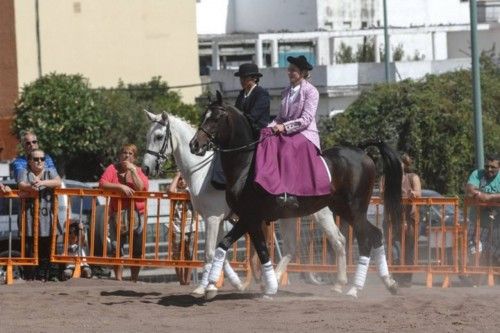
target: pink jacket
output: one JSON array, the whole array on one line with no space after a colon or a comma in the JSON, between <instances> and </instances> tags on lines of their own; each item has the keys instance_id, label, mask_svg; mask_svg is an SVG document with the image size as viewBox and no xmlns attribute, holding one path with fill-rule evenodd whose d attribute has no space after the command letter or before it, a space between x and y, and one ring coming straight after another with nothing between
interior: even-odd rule
<instances>
[{"instance_id":1,"label":"pink jacket","mask_svg":"<svg viewBox=\"0 0 500 333\"><path fill-rule=\"evenodd\" d=\"M275 120L268 125L268 127L272 127L277 124L283 124L285 127L286 134L292 134L300 132L320 150L320 140L315 118L319 101L319 94L317 89L310 83L306 79L302 80L300 89L297 96L293 102L289 105L288 101L288 97L291 87L286 88L282 93L281 108L279 113Z\"/></svg>"}]
</instances>

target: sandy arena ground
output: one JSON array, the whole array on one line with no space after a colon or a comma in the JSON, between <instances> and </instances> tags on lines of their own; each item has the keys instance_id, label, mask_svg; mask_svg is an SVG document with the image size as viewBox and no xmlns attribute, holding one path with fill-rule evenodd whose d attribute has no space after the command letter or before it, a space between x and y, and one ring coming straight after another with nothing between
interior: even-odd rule
<instances>
[{"instance_id":1,"label":"sandy arena ground","mask_svg":"<svg viewBox=\"0 0 500 333\"><path fill-rule=\"evenodd\" d=\"M400 290L400 295L391 296L373 275L357 301L330 291L330 286L316 286L297 281L281 289L273 301L260 298L259 286L253 286L249 292L238 293L225 285L215 300L208 303L188 295L194 286L181 286L176 283L137 283L92 279L75 279L64 282L19 282L10 286L0 286L0 332L54 332L63 330L69 332L286 332L494 332L500 329L500 287L463 287L455 286L448 289L437 287L427 289L422 284Z\"/></svg>"}]
</instances>

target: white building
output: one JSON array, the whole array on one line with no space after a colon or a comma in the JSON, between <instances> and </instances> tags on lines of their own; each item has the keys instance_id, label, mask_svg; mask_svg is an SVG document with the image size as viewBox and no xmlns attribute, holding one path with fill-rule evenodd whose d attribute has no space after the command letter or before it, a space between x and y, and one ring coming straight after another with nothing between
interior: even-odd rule
<instances>
[{"instance_id":1,"label":"white building","mask_svg":"<svg viewBox=\"0 0 500 333\"><path fill-rule=\"evenodd\" d=\"M328 30L360 29L378 27L383 26L383 0L216 0L198 0L197 9L198 34L220 34L278 32L282 31L293 32ZM387 9L389 25L393 27L402 27L444 25L465 24L469 23L469 1L459 0L387 0ZM481 3L490 1L478 1Z\"/></svg>"},{"instance_id":2,"label":"white building","mask_svg":"<svg viewBox=\"0 0 500 333\"><path fill-rule=\"evenodd\" d=\"M380 54L384 49L382 0L202 0L197 2L197 17L200 51L201 67L210 65L212 69L237 67L240 62L255 61L260 67L271 66L286 66L286 55L305 54L313 64L335 64L335 54L343 44L352 47L355 51L358 46L367 41L375 44L375 61L380 61ZM388 24L390 28L390 49L392 54L398 47L404 51L403 60L421 59L438 60L468 56L469 43L469 2L461 0L387 0ZM500 12L500 1L478 1L479 21L489 24L480 26L479 46L483 49L491 49L498 41L499 32L498 19ZM451 43L447 38L451 35Z\"/></svg>"},{"instance_id":3,"label":"white building","mask_svg":"<svg viewBox=\"0 0 500 333\"><path fill-rule=\"evenodd\" d=\"M272 112L277 112L280 91L288 84L286 74L281 67L287 66L286 56L304 54L314 66L312 81L320 91L320 114L325 115L335 110L342 110L355 100L363 88L385 80L384 67L378 51L384 51L383 11L381 0L201 0L197 4L197 16L201 67L210 67L210 81L230 99L235 98L239 88L239 81L232 76L239 63L252 61L259 65L263 74L261 85L269 90L273 99ZM387 6L391 53L388 58L393 61L393 51L400 46L405 54L401 62L392 62L390 72L392 82L408 78L419 79L428 74L437 74L452 70L470 67L470 47L469 2L460 0L387 0ZM478 12L481 22L478 26L480 48L487 51L500 44L500 26L498 22L500 1L479 1ZM337 64L336 55L342 44L354 47L367 40L373 43L375 48L375 62L361 64Z\"/></svg>"}]
</instances>

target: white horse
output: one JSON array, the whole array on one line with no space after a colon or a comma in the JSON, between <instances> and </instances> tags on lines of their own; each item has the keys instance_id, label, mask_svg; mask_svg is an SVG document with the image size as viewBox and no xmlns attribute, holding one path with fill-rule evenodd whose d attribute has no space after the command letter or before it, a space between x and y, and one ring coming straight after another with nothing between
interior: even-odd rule
<instances>
[{"instance_id":1,"label":"white horse","mask_svg":"<svg viewBox=\"0 0 500 333\"><path fill-rule=\"evenodd\" d=\"M203 295L208 284L208 274L217 243L223 235L222 230L222 220L230 211L225 199L225 192L215 189L211 184L211 173L213 154L200 157L190 153L189 142L194 135L196 131L188 122L165 112L159 115L146 111L147 116L152 122L147 138L147 148L142 167L150 174L156 174L169 154L173 154L177 166L189 186L192 203L195 210L202 216L206 223L205 256L205 263L200 283L193 293L199 295ZM337 280L332 290L342 292L343 285L347 284L346 266L345 239L335 223L333 216L329 208L325 207L313 215L313 219L318 223L325 233L337 256ZM276 268L276 274L279 281L288 264L294 257L296 246L296 231L294 219L279 224L283 239L283 255ZM240 290L244 289L237 275L226 260L224 270L231 284Z\"/></svg>"}]
</instances>

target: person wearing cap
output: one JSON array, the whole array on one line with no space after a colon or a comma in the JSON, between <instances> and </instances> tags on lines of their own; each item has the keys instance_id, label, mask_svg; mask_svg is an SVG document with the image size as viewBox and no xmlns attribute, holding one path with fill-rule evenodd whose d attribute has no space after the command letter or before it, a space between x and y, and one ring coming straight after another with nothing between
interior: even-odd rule
<instances>
[{"instance_id":1,"label":"person wearing cap","mask_svg":"<svg viewBox=\"0 0 500 333\"><path fill-rule=\"evenodd\" d=\"M281 107L278 116L266 128L261 131L261 142L257 148L255 181L266 191L277 196L278 204L293 208L298 206L297 196L317 196L330 194L330 176L320 153L320 140L315 118L319 101L319 94L317 89L307 80L313 67L303 55L296 57L287 57L289 64L287 71L290 84L282 93Z\"/></svg>"},{"instance_id":2,"label":"person wearing cap","mask_svg":"<svg viewBox=\"0 0 500 333\"><path fill-rule=\"evenodd\" d=\"M260 130L268 125L270 121L270 97L268 92L257 84L262 76L258 69L257 65L252 63L245 63L240 65L238 71L233 75L239 78L242 89L239 94L236 100L235 107L241 111L246 115L250 122L255 140L259 137ZM214 165L211 182L216 189L225 190L226 179L222 167L220 153L216 152L214 158Z\"/></svg>"}]
</instances>

